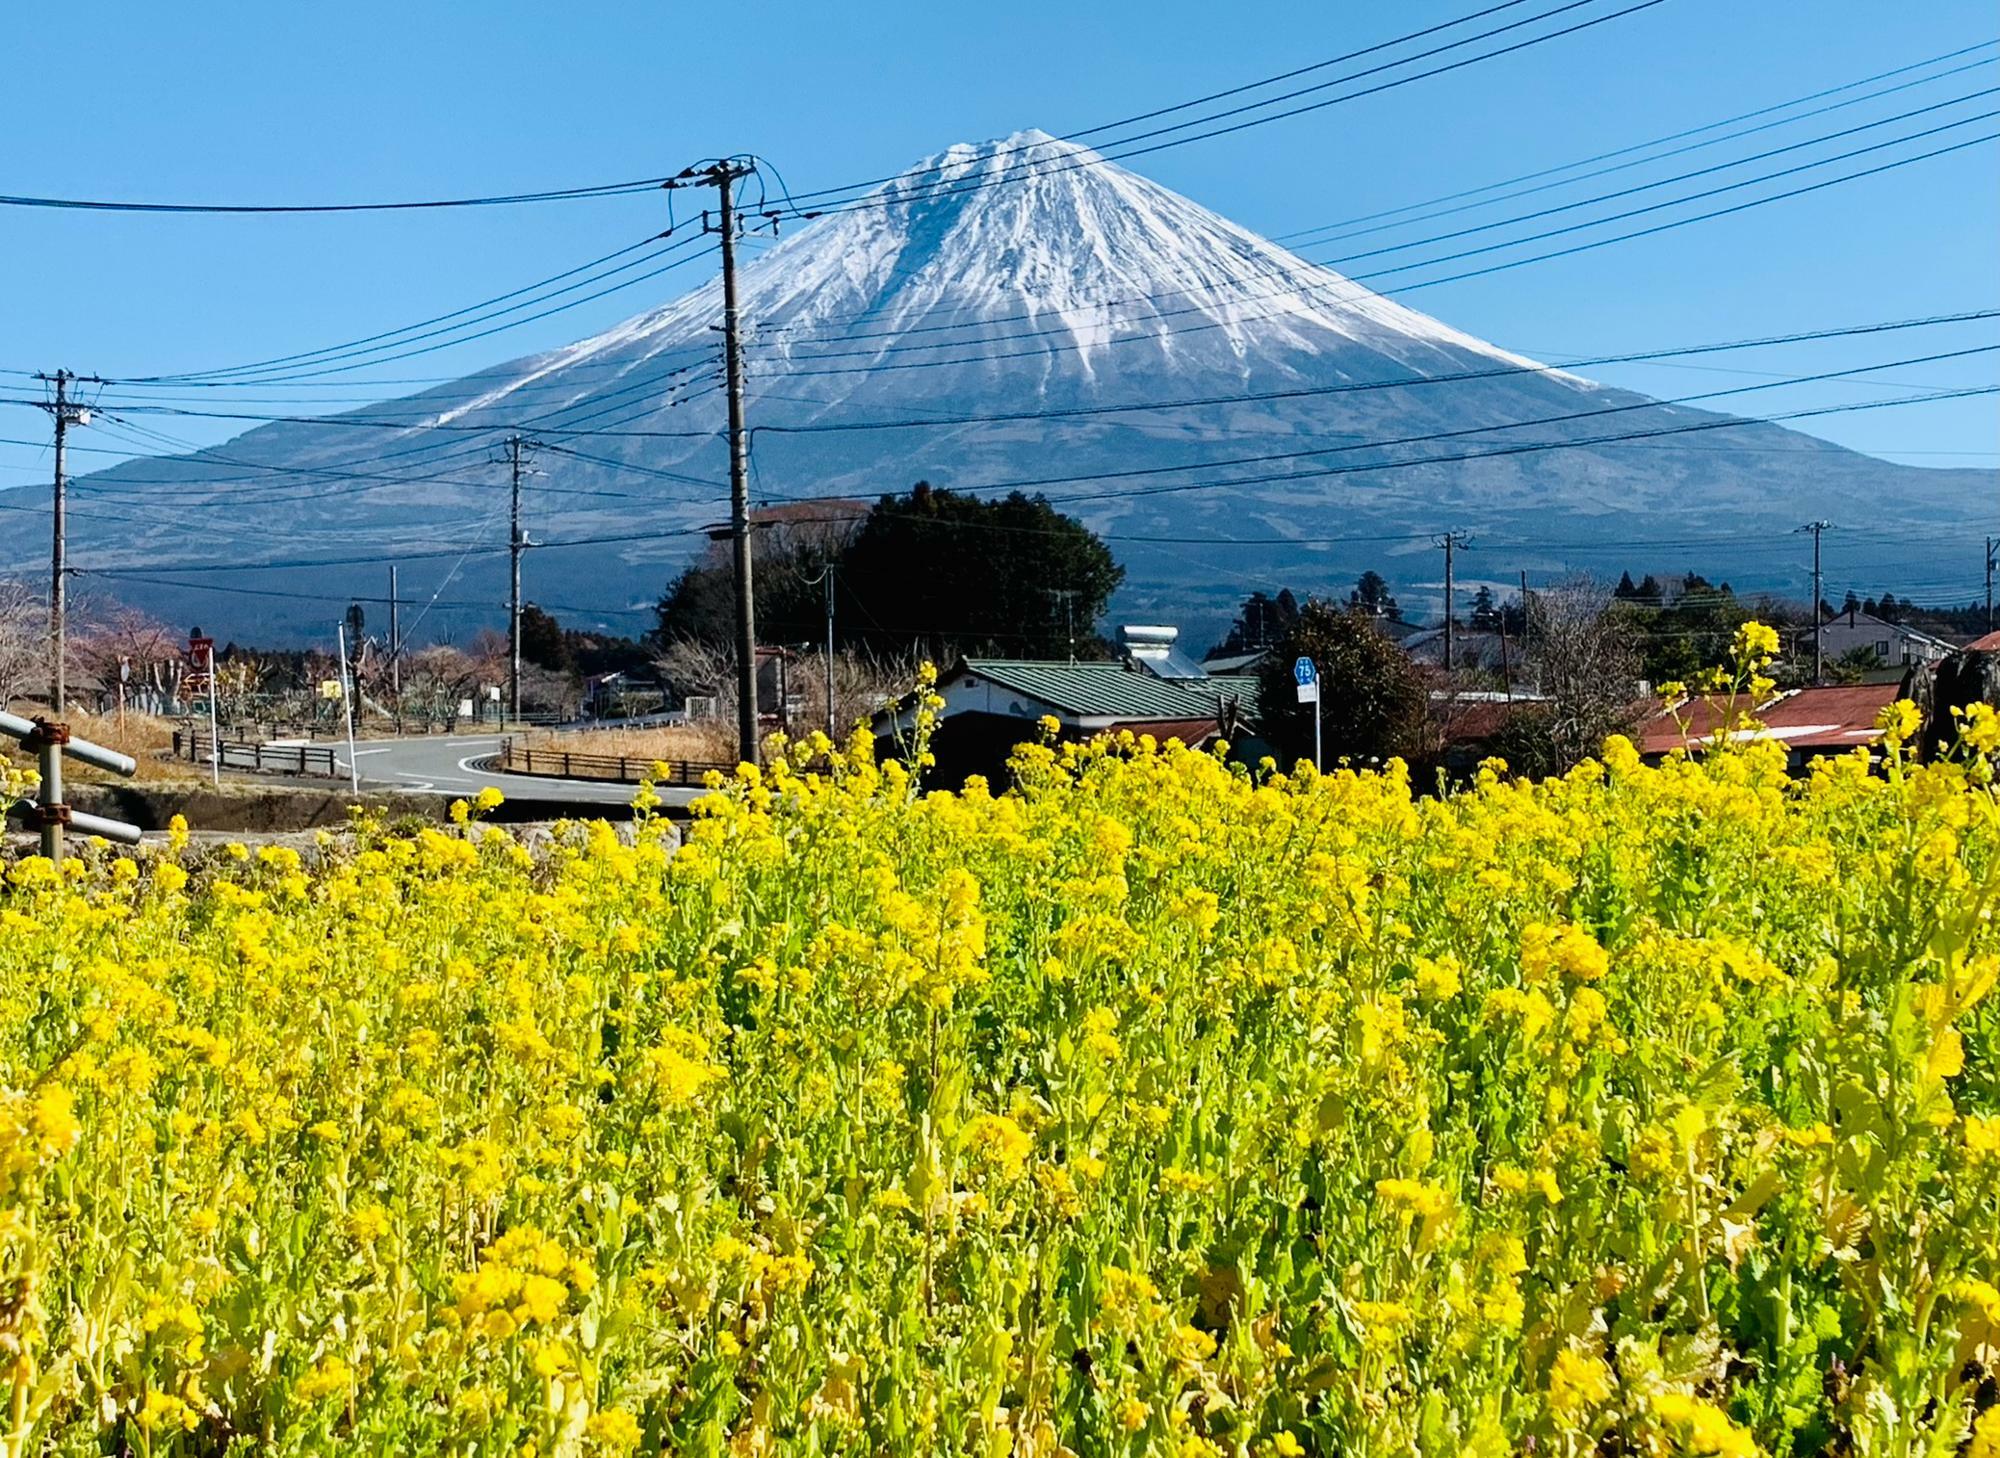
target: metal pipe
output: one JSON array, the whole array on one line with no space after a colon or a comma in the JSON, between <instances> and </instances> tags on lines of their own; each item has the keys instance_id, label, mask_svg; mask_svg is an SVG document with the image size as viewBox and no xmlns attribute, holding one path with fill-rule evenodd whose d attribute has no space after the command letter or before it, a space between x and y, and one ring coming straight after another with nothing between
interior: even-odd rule
<instances>
[{"instance_id":1,"label":"metal pipe","mask_svg":"<svg viewBox=\"0 0 2000 1458\"><path fill-rule=\"evenodd\" d=\"M72 809L69 813L69 827L77 833L101 838L125 845L139 845L143 836L139 828L128 824Z\"/></svg>"},{"instance_id":2,"label":"metal pipe","mask_svg":"<svg viewBox=\"0 0 2000 1458\"><path fill-rule=\"evenodd\" d=\"M89 765L125 776L135 775L137 767L136 759L84 739L72 738L63 747L63 752ZM24 741L37 732L34 721L0 711L0 732Z\"/></svg>"},{"instance_id":3,"label":"metal pipe","mask_svg":"<svg viewBox=\"0 0 2000 1458\"><path fill-rule=\"evenodd\" d=\"M41 854L50 861L59 863L64 857L64 822L69 816L63 800L62 743L44 736L39 741L40 803L40 840Z\"/></svg>"}]
</instances>

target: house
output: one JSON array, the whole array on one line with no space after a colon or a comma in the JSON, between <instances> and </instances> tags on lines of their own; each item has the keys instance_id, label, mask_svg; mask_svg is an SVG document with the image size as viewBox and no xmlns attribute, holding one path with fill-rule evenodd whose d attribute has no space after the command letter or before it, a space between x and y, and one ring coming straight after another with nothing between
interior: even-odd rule
<instances>
[{"instance_id":1,"label":"house","mask_svg":"<svg viewBox=\"0 0 2000 1458\"><path fill-rule=\"evenodd\" d=\"M1780 694L1750 711L1760 727L1734 730L1730 737L1737 742L1778 742L1786 747L1795 772L1815 757L1876 745L1882 734L1875 721L1883 709L1905 695L1904 683L1895 681L1857 685L1808 687ZM1728 712L1727 702L1703 698L1688 700L1658 712L1640 725L1634 737L1642 758L1655 761L1678 749L1698 752L1709 744Z\"/></svg>"},{"instance_id":2,"label":"house","mask_svg":"<svg viewBox=\"0 0 2000 1458\"><path fill-rule=\"evenodd\" d=\"M944 701L932 745L941 781L958 784L974 773L998 780L1015 745L1038 738L1044 717L1056 721L1058 739L1083 740L1123 730L1198 746L1220 736L1234 740L1255 722L1258 680L1249 675L1210 675L1177 649L1175 628L1130 627L1121 631L1123 655L1117 660L1082 662L964 658L940 676L936 691ZM917 706L908 697L878 713L874 727L884 753L894 755L911 730Z\"/></svg>"},{"instance_id":3,"label":"house","mask_svg":"<svg viewBox=\"0 0 2000 1458\"><path fill-rule=\"evenodd\" d=\"M1885 620L1855 608L1841 613L1819 627L1818 636L1820 653L1827 662L1838 660L1857 648L1868 652L1884 668L1906 668L1915 664L1937 662L1956 651L1955 645L1932 634Z\"/></svg>"}]
</instances>

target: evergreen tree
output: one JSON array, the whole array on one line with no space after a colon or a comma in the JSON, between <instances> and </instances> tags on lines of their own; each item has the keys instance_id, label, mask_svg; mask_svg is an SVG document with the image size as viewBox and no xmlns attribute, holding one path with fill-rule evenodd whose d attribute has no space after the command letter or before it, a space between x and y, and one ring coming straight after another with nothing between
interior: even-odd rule
<instances>
[{"instance_id":1,"label":"evergreen tree","mask_svg":"<svg viewBox=\"0 0 2000 1458\"><path fill-rule=\"evenodd\" d=\"M838 614L847 643L883 654L919 653L938 660L957 652L1015 657L1058 658L1101 651L1094 628L1124 574L1107 547L1083 525L1055 510L1045 498L1017 492L996 501L919 484L905 496L883 495L839 559Z\"/></svg>"}]
</instances>

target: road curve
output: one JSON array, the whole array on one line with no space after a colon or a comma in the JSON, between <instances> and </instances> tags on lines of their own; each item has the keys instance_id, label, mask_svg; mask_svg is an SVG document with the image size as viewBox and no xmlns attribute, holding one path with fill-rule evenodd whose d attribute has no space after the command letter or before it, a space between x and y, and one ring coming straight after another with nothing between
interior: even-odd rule
<instances>
[{"instance_id":1,"label":"road curve","mask_svg":"<svg viewBox=\"0 0 2000 1458\"><path fill-rule=\"evenodd\" d=\"M479 736L436 736L364 741L356 745L354 756L363 788L470 798L486 787L496 788L510 801L553 802L579 806L622 807L630 804L637 787L621 783L499 773L479 768L480 763L500 751L502 735ZM666 806L685 806L706 792L698 787L662 786L656 790ZM342 775L348 772L347 746L341 743L335 749L336 764Z\"/></svg>"}]
</instances>

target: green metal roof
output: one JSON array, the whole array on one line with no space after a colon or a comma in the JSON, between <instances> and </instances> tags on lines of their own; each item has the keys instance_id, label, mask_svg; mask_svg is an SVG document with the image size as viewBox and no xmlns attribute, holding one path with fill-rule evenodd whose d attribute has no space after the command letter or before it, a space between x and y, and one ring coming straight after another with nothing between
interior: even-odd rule
<instances>
[{"instance_id":1,"label":"green metal roof","mask_svg":"<svg viewBox=\"0 0 2000 1458\"><path fill-rule=\"evenodd\" d=\"M1081 718L1108 717L1148 721L1211 718L1218 715L1218 700L1236 699L1247 717L1256 717L1258 680L1250 676L1214 676L1196 679L1162 679L1142 669L1129 668L1121 662L1084 662L966 659L961 668Z\"/></svg>"}]
</instances>

